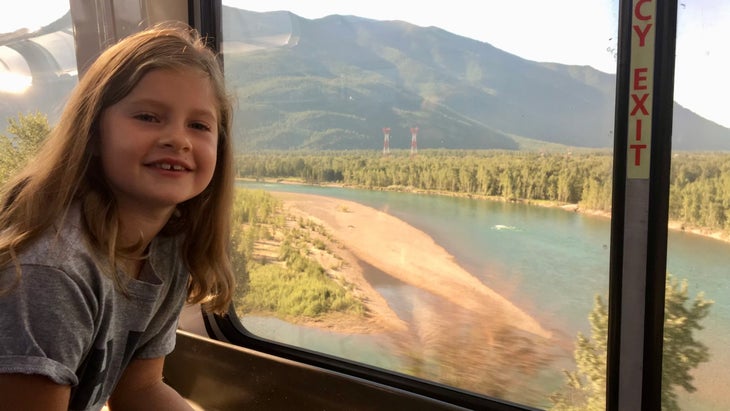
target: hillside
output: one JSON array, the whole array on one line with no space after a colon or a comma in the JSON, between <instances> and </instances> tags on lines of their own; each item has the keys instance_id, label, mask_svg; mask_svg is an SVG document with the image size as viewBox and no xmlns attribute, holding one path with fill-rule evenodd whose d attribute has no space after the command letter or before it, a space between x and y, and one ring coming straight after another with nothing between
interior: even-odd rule
<instances>
[{"instance_id":1,"label":"hillside","mask_svg":"<svg viewBox=\"0 0 730 411\"><path fill-rule=\"evenodd\" d=\"M390 148L409 148L411 127L418 126L418 148L480 149L484 148L517 149L524 147L524 140L593 148L613 147L614 76L585 66L569 66L528 61L478 41L456 35L434 27L423 28L399 21L376 21L353 16L331 16L315 20L307 20L287 12L257 13L227 7L224 14L224 34L227 76L238 95L239 148L248 149L376 149L382 146L382 127L391 127ZM675 104L674 148L678 150L730 150L730 131Z\"/></svg>"}]
</instances>

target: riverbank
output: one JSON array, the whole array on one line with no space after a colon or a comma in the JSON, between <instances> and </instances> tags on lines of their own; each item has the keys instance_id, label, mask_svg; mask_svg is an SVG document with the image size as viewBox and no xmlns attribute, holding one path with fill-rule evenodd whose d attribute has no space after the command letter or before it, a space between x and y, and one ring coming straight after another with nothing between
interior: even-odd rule
<instances>
[{"instance_id":1,"label":"riverbank","mask_svg":"<svg viewBox=\"0 0 730 411\"><path fill-rule=\"evenodd\" d=\"M277 192L272 192L274 196L281 199L287 212L310 219L323 226L354 257L407 284L427 291L448 301L461 309L480 317L491 318L490 332L494 335L504 329L511 327L544 339L550 339L552 334L531 317L511 302L495 292L457 264L452 256L425 233L386 213L354 202L314 195ZM383 297L363 286L366 300L373 301Z\"/></svg>"},{"instance_id":2,"label":"riverbank","mask_svg":"<svg viewBox=\"0 0 730 411\"><path fill-rule=\"evenodd\" d=\"M419 377L506 399L543 405L549 392L537 381L543 378L562 378L549 364L568 364L573 350L573 337L548 328L513 302L501 295L456 263L455 258L428 235L383 210L375 209L355 202L318 195L270 191L273 196L282 200L285 213L322 226L333 242L326 245L346 262L334 270L328 270L328 276L345 278L349 290L368 307L368 315L359 321L355 316L324 317L314 322L298 319L297 323L350 335L354 333L376 335L388 346L388 352ZM317 252L310 249L307 255L319 260ZM324 267L333 267L325 261Z\"/></svg>"}]
</instances>

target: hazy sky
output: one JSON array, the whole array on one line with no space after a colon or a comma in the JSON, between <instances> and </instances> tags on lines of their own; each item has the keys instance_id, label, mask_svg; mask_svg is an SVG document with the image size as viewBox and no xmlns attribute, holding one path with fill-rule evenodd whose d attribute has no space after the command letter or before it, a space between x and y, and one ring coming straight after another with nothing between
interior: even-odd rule
<instances>
[{"instance_id":1,"label":"hazy sky","mask_svg":"<svg viewBox=\"0 0 730 411\"><path fill-rule=\"evenodd\" d=\"M255 11L288 10L303 17L312 19L332 14L354 15L381 20L402 20L421 26L436 26L454 33L489 43L498 48L527 59L590 66L605 72L615 73L615 57L618 0L480 0L451 0L439 2L420 0L223 0L224 4ZM730 40L730 0L679 0L679 13L675 91L675 99L686 108L730 128L730 78L730 47L725 46ZM0 14L0 32L8 32L20 27L37 27L58 17L69 9L66 0L24 0L13 4L17 12Z\"/></svg>"},{"instance_id":2,"label":"hazy sky","mask_svg":"<svg viewBox=\"0 0 730 411\"><path fill-rule=\"evenodd\" d=\"M615 47L617 12L617 0L511 0L451 0L436 2L404 0L223 0L224 4L255 11L278 10L289 10L303 17L316 18L332 14L349 14L381 20L401 20L421 26L436 26L456 34L487 42L499 48L532 60L553 61L557 59L570 64L586 64L590 62L599 70L615 72L615 60L607 48ZM560 11L555 9L555 3L561 4Z\"/></svg>"}]
</instances>

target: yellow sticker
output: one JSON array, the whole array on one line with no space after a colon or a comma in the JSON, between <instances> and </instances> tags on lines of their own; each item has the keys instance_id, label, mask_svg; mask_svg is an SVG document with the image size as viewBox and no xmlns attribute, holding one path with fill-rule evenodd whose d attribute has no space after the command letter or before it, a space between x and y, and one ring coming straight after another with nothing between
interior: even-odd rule
<instances>
[{"instance_id":1,"label":"yellow sticker","mask_svg":"<svg viewBox=\"0 0 730 411\"><path fill-rule=\"evenodd\" d=\"M633 5L630 68L629 108L627 168L627 179L648 179L650 172L653 99L653 80L654 68L656 5L654 0L634 0Z\"/></svg>"}]
</instances>

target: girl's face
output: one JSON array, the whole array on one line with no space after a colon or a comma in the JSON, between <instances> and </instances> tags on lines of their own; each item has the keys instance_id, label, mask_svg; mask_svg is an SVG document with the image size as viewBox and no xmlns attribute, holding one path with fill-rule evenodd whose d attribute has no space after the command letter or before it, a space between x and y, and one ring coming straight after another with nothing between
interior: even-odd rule
<instances>
[{"instance_id":1,"label":"girl's face","mask_svg":"<svg viewBox=\"0 0 730 411\"><path fill-rule=\"evenodd\" d=\"M200 194L210 183L215 169L218 138L218 111L214 91L208 78L199 71L158 69L146 74L126 97L103 111L100 120L100 154L103 171L121 210L147 212L171 212L176 205Z\"/></svg>"}]
</instances>

